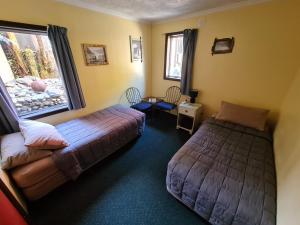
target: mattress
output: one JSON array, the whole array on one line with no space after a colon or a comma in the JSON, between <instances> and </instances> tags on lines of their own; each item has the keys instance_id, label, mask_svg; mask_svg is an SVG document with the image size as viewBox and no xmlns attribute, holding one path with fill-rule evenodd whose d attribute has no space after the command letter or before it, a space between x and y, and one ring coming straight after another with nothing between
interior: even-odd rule
<instances>
[{"instance_id":1,"label":"mattress","mask_svg":"<svg viewBox=\"0 0 300 225\"><path fill-rule=\"evenodd\" d=\"M21 166L16 168L11 171L11 175L18 187L22 189L24 195L31 201L36 200L42 197L57 187L61 185L67 181L67 179L63 173L59 171L54 162L52 157L47 157L23 166Z\"/></svg>"},{"instance_id":2,"label":"mattress","mask_svg":"<svg viewBox=\"0 0 300 225\"><path fill-rule=\"evenodd\" d=\"M177 153L173 157L168 165L166 181L167 185L167 190L175 197L213 225L276 225L276 179L274 159L272 144L272 138L270 134L227 122L219 121L210 117Z\"/></svg>"}]
</instances>

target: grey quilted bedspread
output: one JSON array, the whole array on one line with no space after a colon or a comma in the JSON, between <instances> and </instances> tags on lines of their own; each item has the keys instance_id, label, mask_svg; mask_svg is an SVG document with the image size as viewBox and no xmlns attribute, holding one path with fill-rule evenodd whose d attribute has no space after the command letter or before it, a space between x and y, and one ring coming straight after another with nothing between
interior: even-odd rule
<instances>
[{"instance_id":1,"label":"grey quilted bedspread","mask_svg":"<svg viewBox=\"0 0 300 225\"><path fill-rule=\"evenodd\" d=\"M57 125L56 127L63 137L68 141L70 145L63 149L56 151L52 156L56 165L65 175L68 179L75 179L84 171L90 167L116 151L143 133L145 124L145 114L130 108L119 105L116 105L86 116Z\"/></svg>"},{"instance_id":2,"label":"grey quilted bedspread","mask_svg":"<svg viewBox=\"0 0 300 225\"><path fill-rule=\"evenodd\" d=\"M189 140L172 158L168 165L166 182L168 191L175 197L213 225L276 225L276 178L272 143L272 139L270 134L230 123L220 121L210 118L204 122L199 129Z\"/></svg>"}]
</instances>

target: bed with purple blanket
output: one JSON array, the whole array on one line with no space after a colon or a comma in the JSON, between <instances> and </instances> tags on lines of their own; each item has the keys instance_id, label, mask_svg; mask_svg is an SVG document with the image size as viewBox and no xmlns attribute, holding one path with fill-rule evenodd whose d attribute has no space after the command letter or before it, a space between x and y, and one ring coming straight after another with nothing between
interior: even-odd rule
<instances>
[{"instance_id":1,"label":"bed with purple blanket","mask_svg":"<svg viewBox=\"0 0 300 225\"><path fill-rule=\"evenodd\" d=\"M213 225L276 225L276 178L272 142L272 138L269 133L260 131L235 124L210 118L204 122L200 128L178 152L173 157L168 165L166 181L167 185L167 190L176 198L194 211L203 218Z\"/></svg>"},{"instance_id":2,"label":"bed with purple blanket","mask_svg":"<svg viewBox=\"0 0 300 225\"><path fill-rule=\"evenodd\" d=\"M144 130L145 122L145 114L130 108L119 105L113 106L86 116L56 125L57 129L60 133L68 142L69 146L59 150L54 151L50 157L44 158L26 165L18 167L10 171L15 182L29 200L35 200L40 198L57 187L69 180L74 180L83 172L95 164L102 160L142 134Z\"/></svg>"}]
</instances>

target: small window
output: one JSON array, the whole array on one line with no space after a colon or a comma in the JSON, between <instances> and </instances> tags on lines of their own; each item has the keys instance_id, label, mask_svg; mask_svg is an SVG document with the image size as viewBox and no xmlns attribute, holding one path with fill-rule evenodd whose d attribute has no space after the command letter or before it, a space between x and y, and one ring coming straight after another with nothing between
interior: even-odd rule
<instances>
[{"instance_id":1,"label":"small window","mask_svg":"<svg viewBox=\"0 0 300 225\"><path fill-rule=\"evenodd\" d=\"M67 98L66 92L63 83L51 46L46 30L42 32L29 31L26 29L12 29L0 27L0 76L10 96L18 114L22 118L35 118L44 116L66 110L68 109Z\"/></svg>"},{"instance_id":2,"label":"small window","mask_svg":"<svg viewBox=\"0 0 300 225\"><path fill-rule=\"evenodd\" d=\"M165 64L164 79L171 80L175 80L180 81L181 79L182 57L183 59L183 32L177 32L175 33L170 33L166 34L165 49Z\"/></svg>"}]
</instances>

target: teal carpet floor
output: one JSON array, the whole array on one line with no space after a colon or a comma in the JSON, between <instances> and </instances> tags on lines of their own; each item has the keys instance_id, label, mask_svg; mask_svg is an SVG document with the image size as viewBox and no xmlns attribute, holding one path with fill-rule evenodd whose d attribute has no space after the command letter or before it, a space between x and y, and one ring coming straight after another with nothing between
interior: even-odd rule
<instances>
[{"instance_id":1,"label":"teal carpet floor","mask_svg":"<svg viewBox=\"0 0 300 225\"><path fill-rule=\"evenodd\" d=\"M187 132L175 129L176 123L176 118L166 113L161 113L151 121L148 121L144 134L139 138L126 146L117 153L92 168L84 173L75 181L69 182L64 185L30 206L32 220L34 225L178 225L206 225L206 223L197 215L178 201L167 192L165 182L167 167L167 163L176 152L190 137Z\"/></svg>"}]
</instances>

